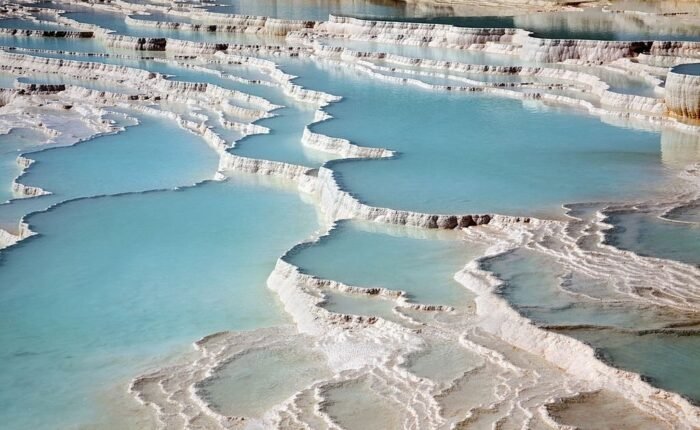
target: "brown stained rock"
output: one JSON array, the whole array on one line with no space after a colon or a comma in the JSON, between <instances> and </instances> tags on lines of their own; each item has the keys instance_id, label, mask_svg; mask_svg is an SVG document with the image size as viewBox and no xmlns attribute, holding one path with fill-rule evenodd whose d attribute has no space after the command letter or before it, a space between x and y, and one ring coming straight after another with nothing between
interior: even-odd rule
<instances>
[{"instance_id":1,"label":"brown stained rock","mask_svg":"<svg viewBox=\"0 0 700 430\"><path fill-rule=\"evenodd\" d=\"M436 215L431 215L428 221L428 228L438 228L438 224L437 222L439 217Z\"/></svg>"},{"instance_id":2,"label":"brown stained rock","mask_svg":"<svg viewBox=\"0 0 700 430\"><path fill-rule=\"evenodd\" d=\"M458 218L455 216L449 216L447 217L441 217L438 221L438 228L445 229L453 229L458 226L459 222L458 223Z\"/></svg>"},{"instance_id":3,"label":"brown stained rock","mask_svg":"<svg viewBox=\"0 0 700 430\"><path fill-rule=\"evenodd\" d=\"M484 225L488 224L491 220L491 216L489 215L482 215L478 217L476 221L476 225Z\"/></svg>"},{"instance_id":4,"label":"brown stained rock","mask_svg":"<svg viewBox=\"0 0 700 430\"><path fill-rule=\"evenodd\" d=\"M459 220L459 227L463 228L470 227L476 225L475 221L471 215L465 215L467 216L462 216Z\"/></svg>"}]
</instances>

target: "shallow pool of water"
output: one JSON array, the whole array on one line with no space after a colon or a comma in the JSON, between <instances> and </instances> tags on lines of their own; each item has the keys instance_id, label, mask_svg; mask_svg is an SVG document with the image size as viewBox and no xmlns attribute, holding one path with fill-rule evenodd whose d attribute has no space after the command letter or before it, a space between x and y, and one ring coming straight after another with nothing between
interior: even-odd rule
<instances>
[{"instance_id":1,"label":"shallow pool of water","mask_svg":"<svg viewBox=\"0 0 700 430\"><path fill-rule=\"evenodd\" d=\"M76 201L28 218L40 236L2 253L0 264L0 300L2 356L0 416L8 428L39 428L66 427L99 419L99 398L112 389L126 390L126 381L171 352L181 351L197 338L221 330L240 330L280 323L286 319L273 294L265 287L265 281L281 253L311 233L317 227L313 208L301 202L295 193L276 189L265 189L240 180L209 183L185 190L137 194Z\"/></svg>"},{"instance_id":2,"label":"shallow pool of water","mask_svg":"<svg viewBox=\"0 0 700 430\"><path fill-rule=\"evenodd\" d=\"M700 381L691 375L698 375L700 371L700 335L690 335L656 334L638 335L614 332L609 330L597 331L576 330L572 332L562 332L590 344L598 349L603 359L609 361L615 366L641 374L648 378L651 384L672 391L682 394L696 404L700 404Z\"/></svg>"},{"instance_id":3,"label":"shallow pool of water","mask_svg":"<svg viewBox=\"0 0 700 430\"><path fill-rule=\"evenodd\" d=\"M331 375L325 364L325 357L321 354L309 350L307 343L282 342L284 343L268 348L251 350L237 356L217 370L213 378L203 383L199 391L200 395L213 405L215 410L229 416L260 417L270 408L286 400L300 390L305 388L314 382Z\"/></svg>"},{"instance_id":4,"label":"shallow pool of water","mask_svg":"<svg viewBox=\"0 0 700 430\"><path fill-rule=\"evenodd\" d=\"M323 292L325 299L321 306L326 309L332 312L345 315L345 314L372 317L378 317L401 324L406 323L407 320L396 314L393 310L398 304L392 299L360 294L348 294L330 290L324 290Z\"/></svg>"},{"instance_id":5,"label":"shallow pool of water","mask_svg":"<svg viewBox=\"0 0 700 430\"><path fill-rule=\"evenodd\" d=\"M565 285L580 282L578 278L569 276L563 279L566 274L560 266L543 256L532 251L520 250L486 262L484 267L493 272L505 283L500 292L520 313L540 324L566 327L555 330L585 342L600 350L602 357L615 366L651 377L651 383L659 387L678 392L696 401L700 400L700 385L696 379L686 377L700 372L700 336L663 333L638 334L638 330L658 329L673 323L688 323L684 317L654 307L624 302L624 294L619 294L616 303L609 299L615 299L613 291L606 301L592 300L566 293L567 289L598 297L599 286Z\"/></svg>"},{"instance_id":6,"label":"shallow pool of water","mask_svg":"<svg viewBox=\"0 0 700 430\"><path fill-rule=\"evenodd\" d=\"M338 119L314 125L314 131L336 137L344 137L359 145L388 148L400 152L396 159L367 161L361 160L339 161L331 164L342 186L370 205L434 213L491 212L520 215L561 214L561 203L568 202L627 199L648 194L661 186L675 172L661 163L659 134L608 125L589 115L564 108L547 107L542 104L474 94L451 94L377 82L344 67L282 59L284 69L301 76L300 84L342 96L343 100L328 107L328 112Z\"/></svg>"},{"instance_id":7,"label":"shallow pool of water","mask_svg":"<svg viewBox=\"0 0 700 430\"><path fill-rule=\"evenodd\" d=\"M347 382L327 390L323 395L326 400L325 411L329 417L343 428L350 430L376 430L400 427L400 416L397 410L398 406L374 392L367 381L363 380Z\"/></svg>"},{"instance_id":8,"label":"shallow pool of water","mask_svg":"<svg viewBox=\"0 0 700 430\"><path fill-rule=\"evenodd\" d=\"M689 264L700 266L700 225L696 222L675 222L660 217L659 213L649 213L630 211L609 214L607 222L614 226L606 232L606 239L608 243L620 248L633 251L638 254L643 255L680 261Z\"/></svg>"},{"instance_id":9,"label":"shallow pool of water","mask_svg":"<svg viewBox=\"0 0 700 430\"><path fill-rule=\"evenodd\" d=\"M22 151L39 145L47 140L47 136L40 132L33 129L23 128L12 129L8 134L0 135L0 202L4 202L13 198L12 182L17 175L21 172L21 168L17 163L17 158Z\"/></svg>"},{"instance_id":10,"label":"shallow pool of water","mask_svg":"<svg viewBox=\"0 0 700 430\"><path fill-rule=\"evenodd\" d=\"M428 234L423 238L411 236L411 230L386 230L363 223L341 222L338 227L316 244L301 248L289 257L292 263L299 266L306 273L360 287L381 287L408 292L410 300L420 303L465 306L470 300L471 294L453 279L453 275L482 250L480 246L461 240L457 234L441 237Z\"/></svg>"},{"instance_id":11,"label":"shallow pool of water","mask_svg":"<svg viewBox=\"0 0 700 430\"><path fill-rule=\"evenodd\" d=\"M30 212L43 209L60 201L81 197L169 188L190 185L214 177L218 164L218 156L202 139L178 127L171 121L146 115L139 115L140 125L129 127L122 133L102 136L70 147L53 148L28 154L27 158L37 160L19 181L26 185L37 186L50 191L52 195L35 199L25 199L0 206L0 223L3 228L15 229L20 217Z\"/></svg>"},{"instance_id":12,"label":"shallow pool of water","mask_svg":"<svg viewBox=\"0 0 700 430\"><path fill-rule=\"evenodd\" d=\"M54 24L46 22L37 22L26 19L11 18L9 19L0 19L0 28L5 28L27 30L37 30L60 31L75 31L75 29L68 26L58 24Z\"/></svg>"}]
</instances>

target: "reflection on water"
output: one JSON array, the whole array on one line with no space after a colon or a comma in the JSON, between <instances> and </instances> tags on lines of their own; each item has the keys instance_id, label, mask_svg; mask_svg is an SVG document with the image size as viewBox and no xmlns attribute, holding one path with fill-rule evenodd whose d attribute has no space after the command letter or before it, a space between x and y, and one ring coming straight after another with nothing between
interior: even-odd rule
<instances>
[{"instance_id":1,"label":"reflection on water","mask_svg":"<svg viewBox=\"0 0 700 430\"><path fill-rule=\"evenodd\" d=\"M700 41L700 20L685 21L669 17L641 17L637 15L608 13L597 10L590 10L583 12L562 12L544 13L509 16L437 16L420 18L401 16L386 18L395 21L418 22L436 24L444 24L462 27L491 28L519 28L533 32L535 37L558 39L624 40L677 40Z\"/></svg>"},{"instance_id":2,"label":"reflection on water","mask_svg":"<svg viewBox=\"0 0 700 430\"><path fill-rule=\"evenodd\" d=\"M414 17L442 15L452 15L453 8L449 7L420 5L420 7L395 0L316 0L312 1L308 0L223 0L217 2L216 6L207 7L208 10L221 13L228 13L250 15L262 15L290 19L326 20L330 14L373 17Z\"/></svg>"}]
</instances>

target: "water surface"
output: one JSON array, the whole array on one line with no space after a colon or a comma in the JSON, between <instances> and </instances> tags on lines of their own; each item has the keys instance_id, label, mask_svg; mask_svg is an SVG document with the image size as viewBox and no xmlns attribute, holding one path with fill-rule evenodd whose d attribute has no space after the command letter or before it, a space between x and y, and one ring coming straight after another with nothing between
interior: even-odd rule
<instances>
[{"instance_id":1,"label":"water surface","mask_svg":"<svg viewBox=\"0 0 700 430\"><path fill-rule=\"evenodd\" d=\"M606 221L614 226L605 233L607 242L617 247L635 252L637 254L680 261L691 265L700 266L700 222L676 222L662 217L656 212L649 213L633 211L611 213Z\"/></svg>"},{"instance_id":2,"label":"water surface","mask_svg":"<svg viewBox=\"0 0 700 430\"><path fill-rule=\"evenodd\" d=\"M98 399L111 389L125 390L127 381L170 353L184 350L191 342L207 334L223 330L243 330L285 322L284 313L264 283L280 254L317 228L313 208L301 202L295 193L276 189L265 189L239 179L175 191L135 194L77 201L28 218L39 237L3 252L0 262L0 341L3 345L0 402L0 415L7 428L25 429L68 427L76 423L90 423L100 418Z\"/></svg>"},{"instance_id":3,"label":"water surface","mask_svg":"<svg viewBox=\"0 0 700 430\"><path fill-rule=\"evenodd\" d=\"M378 82L346 68L282 59L284 69L301 76L299 84L343 96L343 100L328 107L328 112L340 120L327 121L313 126L314 131L331 136L347 138L359 145L388 148L400 152L396 159L370 161L362 160L338 161L330 164L343 187L369 205L433 213L468 213L491 212L520 215L544 214L548 216L560 214L562 202L571 202L627 199L648 195L676 173L661 163L659 134L609 125L590 115L570 109L550 107L537 103L476 94L452 94Z\"/></svg>"},{"instance_id":4,"label":"water surface","mask_svg":"<svg viewBox=\"0 0 700 430\"><path fill-rule=\"evenodd\" d=\"M660 308L627 301L624 294L615 295L612 286L605 287L604 280L588 280L565 270L561 266L547 258L532 251L520 250L488 261L484 268L495 273L504 283L500 292L520 313L542 325L565 327L555 330L587 343L597 349L600 356L614 366L642 374L655 386L677 392L696 402L700 401L700 382L687 376L700 373L700 336L693 329L689 333L659 332L653 331L675 323L688 323L687 317ZM589 296L608 300L592 300L572 294L579 291Z\"/></svg>"},{"instance_id":5,"label":"water surface","mask_svg":"<svg viewBox=\"0 0 700 430\"><path fill-rule=\"evenodd\" d=\"M453 275L481 251L481 247L461 240L457 234L444 237L427 235L423 238L411 236L411 230L388 230L374 229L372 225L356 222L342 222L331 233L316 244L298 249L289 258L292 263L299 266L306 273L360 287L381 287L408 292L410 300L420 303L464 306L471 300L467 290L453 280Z\"/></svg>"}]
</instances>

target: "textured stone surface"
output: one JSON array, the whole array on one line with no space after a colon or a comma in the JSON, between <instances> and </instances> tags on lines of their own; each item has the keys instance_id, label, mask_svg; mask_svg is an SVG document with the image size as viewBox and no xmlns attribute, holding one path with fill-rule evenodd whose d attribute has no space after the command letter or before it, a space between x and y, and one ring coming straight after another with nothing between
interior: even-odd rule
<instances>
[{"instance_id":1,"label":"textured stone surface","mask_svg":"<svg viewBox=\"0 0 700 430\"><path fill-rule=\"evenodd\" d=\"M692 65L682 65L674 68L667 74L666 89L666 104L670 112L676 115L686 118L700 119L700 63Z\"/></svg>"}]
</instances>

